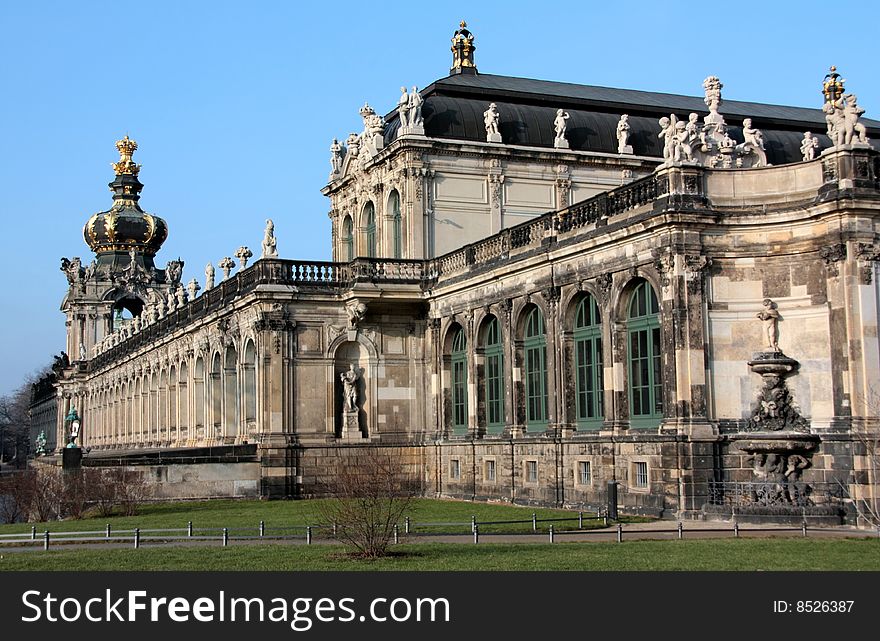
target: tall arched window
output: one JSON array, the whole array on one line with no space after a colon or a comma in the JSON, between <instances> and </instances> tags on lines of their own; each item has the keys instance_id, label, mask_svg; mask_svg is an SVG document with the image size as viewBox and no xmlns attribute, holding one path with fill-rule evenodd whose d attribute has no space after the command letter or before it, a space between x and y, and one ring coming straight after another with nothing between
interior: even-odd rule
<instances>
[{"instance_id":1,"label":"tall arched window","mask_svg":"<svg viewBox=\"0 0 880 641\"><path fill-rule=\"evenodd\" d=\"M542 312L536 307L529 312L526 322L524 349L525 354L526 410L526 423L529 428L541 428L546 427L548 416L547 408L548 402L547 396L546 365L546 342Z\"/></svg>"},{"instance_id":2,"label":"tall arched window","mask_svg":"<svg viewBox=\"0 0 880 641\"><path fill-rule=\"evenodd\" d=\"M224 437L237 437L239 430L239 407L238 364L237 353L234 346L230 345L226 348L224 363L223 381L224 385Z\"/></svg>"},{"instance_id":3,"label":"tall arched window","mask_svg":"<svg viewBox=\"0 0 880 641\"><path fill-rule=\"evenodd\" d=\"M453 428L456 433L466 432L468 425L467 390L467 343L465 334L463 329L459 328L453 338L451 359L452 373L452 401Z\"/></svg>"},{"instance_id":4,"label":"tall arched window","mask_svg":"<svg viewBox=\"0 0 880 641\"><path fill-rule=\"evenodd\" d=\"M599 310L594 297L586 294L579 302L576 310L574 332L575 378L576 390L576 415L578 427L589 429L599 429L603 416L603 376L601 322Z\"/></svg>"},{"instance_id":5,"label":"tall arched window","mask_svg":"<svg viewBox=\"0 0 880 641\"><path fill-rule=\"evenodd\" d=\"M367 257L377 257L377 246L376 239L377 231L376 227L375 208L372 202L368 202L364 208L363 217L365 232L365 251Z\"/></svg>"},{"instance_id":6,"label":"tall arched window","mask_svg":"<svg viewBox=\"0 0 880 641\"><path fill-rule=\"evenodd\" d=\"M222 373L221 359L219 353L215 353L212 362L212 366L210 374L211 382L210 388L211 404L211 420L214 428L213 433L207 436L214 437L221 436L222 420L222 404L223 400L222 383L221 377Z\"/></svg>"},{"instance_id":7,"label":"tall arched window","mask_svg":"<svg viewBox=\"0 0 880 641\"><path fill-rule=\"evenodd\" d=\"M206 396L205 371L204 359L200 356L196 361L193 384L194 390L194 424L195 432L192 437L204 438L205 434L205 418Z\"/></svg>"},{"instance_id":8,"label":"tall arched window","mask_svg":"<svg viewBox=\"0 0 880 641\"><path fill-rule=\"evenodd\" d=\"M392 245L393 257L398 259L402 257L402 223L399 193L394 189L389 196L389 209L392 222Z\"/></svg>"},{"instance_id":9,"label":"tall arched window","mask_svg":"<svg viewBox=\"0 0 880 641\"><path fill-rule=\"evenodd\" d=\"M257 413L256 362L255 347L253 341L248 341L245 348L243 364L244 386L243 392L245 401L244 405L245 413L244 419L248 428L255 427Z\"/></svg>"},{"instance_id":10,"label":"tall arched window","mask_svg":"<svg viewBox=\"0 0 880 641\"><path fill-rule=\"evenodd\" d=\"M492 317L485 328L484 339L485 377L486 427L488 433L500 433L504 427L504 382L503 349L501 337L500 323L497 318Z\"/></svg>"},{"instance_id":11,"label":"tall arched window","mask_svg":"<svg viewBox=\"0 0 880 641\"><path fill-rule=\"evenodd\" d=\"M647 281L642 280L633 291L629 302L627 325L629 355L629 376L631 424L636 427L645 427L656 426L663 415L662 394L662 368L660 350L660 330L658 301L653 289Z\"/></svg>"},{"instance_id":12,"label":"tall arched window","mask_svg":"<svg viewBox=\"0 0 880 641\"><path fill-rule=\"evenodd\" d=\"M347 261L351 261L354 257L354 243L353 224L350 216L345 216L343 223L342 236L342 242L343 254L340 260Z\"/></svg>"}]
</instances>

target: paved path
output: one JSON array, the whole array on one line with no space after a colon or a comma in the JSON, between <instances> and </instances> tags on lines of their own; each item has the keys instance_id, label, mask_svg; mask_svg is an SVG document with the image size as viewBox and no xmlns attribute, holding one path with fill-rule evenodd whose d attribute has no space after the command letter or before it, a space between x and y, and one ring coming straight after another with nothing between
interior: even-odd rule
<instances>
[{"instance_id":1,"label":"paved path","mask_svg":"<svg viewBox=\"0 0 880 641\"><path fill-rule=\"evenodd\" d=\"M639 540L678 540L677 523L668 521L661 522L624 524L622 528L622 541ZM683 523L682 539L734 538L733 523L691 521ZM616 526L591 530L554 532L555 543L617 541L618 533ZM739 538L803 537L801 526L766 525L741 525L738 531ZM808 527L807 538L878 538L878 531L844 526ZM222 537L164 540L144 535L139 543L142 548L171 547L222 547ZM519 534L505 533L491 534L479 533L480 544L493 543L522 544L550 542L549 531L544 529L537 534ZM120 549L133 547L133 537L113 542L79 541L50 541L50 550L67 549ZM473 534L417 534L405 537L401 532L401 543L436 543L473 544ZM258 545L267 544L306 545L305 536L281 539L271 537L238 539L230 535L229 546ZM31 544L20 546L0 545L0 554L35 552L43 552L43 540L39 537ZM333 544L335 540L315 537L312 544L320 545Z\"/></svg>"}]
</instances>

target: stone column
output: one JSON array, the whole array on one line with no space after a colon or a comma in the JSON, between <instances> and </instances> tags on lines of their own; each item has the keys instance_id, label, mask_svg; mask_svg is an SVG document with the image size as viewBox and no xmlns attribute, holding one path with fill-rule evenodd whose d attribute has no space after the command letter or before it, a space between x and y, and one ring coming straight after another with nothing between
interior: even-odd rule
<instances>
[{"instance_id":1,"label":"stone column","mask_svg":"<svg viewBox=\"0 0 880 641\"><path fill-rule=\"evenodd\" d=\"M560 291L558 286L552 286L542 292L543 297L546 302L545 340L546 348L546 383L548 399L547 406L548 430L555 431L559 429L561 413L561 393L562 381L560 377L560 367L561 363L560 350L562 345L559 333L558 306Z\"/></svg>"}]
</instances>

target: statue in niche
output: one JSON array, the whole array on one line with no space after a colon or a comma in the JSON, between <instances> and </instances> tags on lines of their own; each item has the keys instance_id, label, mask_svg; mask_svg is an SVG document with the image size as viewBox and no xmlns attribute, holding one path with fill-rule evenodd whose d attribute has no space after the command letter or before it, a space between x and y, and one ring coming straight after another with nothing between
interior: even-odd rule
<instances>
[{"instance_id":1,"label":"statue in niche","mask_svg":"<svg viewBox=\"0 0 880 641\"><path fill-rule=\"evenodd\" d=\"M628 144L628 140L630 133L631 127L628 122L628 114L622 114L616 128L616 135L618 143L618 153L623 154L629 154L633 153L632 146Z\"/></svg>"},{"instance_id":2,"label":"statue in niche","mask_svg":"<svg viewBox=\"0 0 880 641\"><path fill-rule=\"evenodd\" d=\"M763 323L763 333L766 347L773 352L780 352L778 341L779 332L778 327L778 323L780 316L777 308L777 304L768 298L763 300L763 309L756 315Z\"/></svg>"},{"instance_id":3,"label":"statue in niche","mask_svg":"<svg viewBox=\"0 0 880 641\"><path fill-rule=\"evenodd\" d=\"M350 364L348 371L340 373L340 379L343 385L343 395L344 411L351 412L357 411L357 382L360 377L360 371L356 368L354 364Z\"/></svg>"},{"instance_id":4,"label":"statue in niche","mask_svg":"<svg viewBox=\"0 0 880 641\"><path fill-rule=\"evenodd\" d=\"M215 281L215 269L210 262L206 265L205 272L205 291L206 291L214 287Z\"/></svg>"},{"instance_id":5,"label":"statue in niche","mask_svg":"<svg viewBox=\"0 0 880 641\"><path fill-rule=\"evenodd\" d=\"M803 157L803 161L812 161L815 157L815 152L819 145L819 141L813 136L811 132L807 131L804 135L800 149Z\"/></svg>"},{"instance_id":6,"label":"statue in niche","mask_svg":"<svg viewBox=\"0 0 880 641\"><path fill-rule=\"evenodd\" d=\"M843 96L844 103L843 112L844 136L844 144L848 145L852 144L853 137L856 135L859 143L867 144L868 140L867 138L865 125L859 122L860 117L866 111L857 104L857 98L855 94L847 94Z\"/></svg>"},{"instance_id":7,"label":"statue in niche","mask_svg":"<svg viewBox=\"0 0 880 641\"><path fill-rule=\"evenodd\" d=\"M332 170L331 174L337 174L341 173L341 170L343 158L342 151L343 147L336 138L334 138L330 147L331 153L331 159L330 159Z\"/></svg>"},{"instance_id":8,"label":"statue in niche","mask_svg":"<svg viewBox=\"0 0 880 641\"><path fill-rule=\"evenodd\" d=\"M570 117L570 114L562 109L558 109L554 121L554 128L556 136L554 143L554 147L567 149L569 144L566 138L567 121Z\"/></svg>"},{"instance_id":9,"label":"statue in niche","mask_svg":"<svg viewBox=\"0 0 880 641\"><path fill-rule=\"evenodd\" d=\"M273 258L278 256L277 247L277 242L274 233L274 222L270 219L266 219L266 226L264 232L264 238L262 244L262 258Z\"/></svg>"},{"instance_id":10,"label":"statue in niche","mask_svg":"<svg viewBox=\"0 0 880 641\"><path fill-rule=\"evenodd\" d=\"M746 118L743 122L743 126L744 144L753 152L758 156L758 162L753 166L760 167L767 166L767 162L764 143L763 133L758 129L753 127L751 118Z\"/></svg>"}]
</instances>

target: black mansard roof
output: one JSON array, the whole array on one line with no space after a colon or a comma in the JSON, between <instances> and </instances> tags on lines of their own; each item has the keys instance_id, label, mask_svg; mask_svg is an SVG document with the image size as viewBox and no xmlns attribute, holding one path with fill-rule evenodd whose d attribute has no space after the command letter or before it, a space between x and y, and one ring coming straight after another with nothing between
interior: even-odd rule
<instances>
[{"instance_id":1,"label":"black mansard roof","mask_svg":"<svg viewBox=\"0 0 880 641\"><path fill-rule=\"evenodd\" d=\"M496 102L500 115L500 130L505 144L552 148L555 137L553 126L556 110L562 108L570 113L566 134L572 150L617 153L616 127L621 114L629 113L630 141L636 155L662 157L658 118L674 113L684 120L692 111L704 116L708 111L702 97L688 96L574 84L486 74L456 74L436 81L422 91L426 135L435 138L474 141L486 141L483 113L491 102ZM734 139L742 141L741 125L743 118L751 117L764 134L768 161L775 165L801 161L800 144L806 130L816 134L822 148L830 146L823 112L818 107L814 109L737 101L724 99L720 110ZM396 136L398 122L396 110L387 117L386 142L391 142ZM872 138L880 137L880 120L862 119Z\"/></svg>"}]
</instances>

